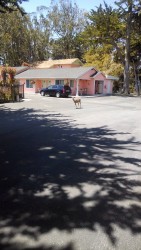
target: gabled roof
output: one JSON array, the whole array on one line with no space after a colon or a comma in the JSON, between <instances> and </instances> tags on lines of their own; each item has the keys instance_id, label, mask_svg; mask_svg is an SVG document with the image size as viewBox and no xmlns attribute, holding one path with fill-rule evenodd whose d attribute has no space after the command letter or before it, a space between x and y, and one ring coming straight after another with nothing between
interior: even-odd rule
<instances>
[{"instance_id":1,"label":"gabled roof","mask_svg":"<svg viewBox=\"0 0 141 250\"><path fill-rule=\"evenodd\" d=\"M42 69L30 69L25 71L21 73L16 75L15 78L18 79L53 79L77 79L79 78L91 70L95 68L91 67L76 67L74 68L66 68Z\"/></svg>"},{"instance_id":2,"label":"gabled roof","mask_svg":"<svg viewBox=\"0 0 141 250\"><path fill-rule=\"evenodd\" d=\"M38 62L36 68L50 68L56 65L66 65L70 64L74 65L78 65L82 66L84 64L77 58L74 58L70 59L63 59L55 60L51 60L40 62Z\"/></svg>"},{"instance_id":3,"label":"gabled roof","mask_svg":"<svg viewBox=\"0 0 141 250\"><path fill-rule=\"evenodd\" d=\"M99 74L101 74L105 77L104 73L100 71L96 71L95 73L91 75L92 78L96 78Z\"/></svg>"},{"instance_id":4,"label":"gabled roof","mask_svg":"<svg viewBox=\"0 0 141 250\"><path fill-rule=\"evenodd\" d=\"M99 72L96 71L95 73L91 75L92 78L96 78L99 74L102 74L105 78L109 80L114 80L112 81L116 80L119 80L119 78L115 76L107 75L106 75L102 72L99 71Z\"/></svg>"}]
</instances>

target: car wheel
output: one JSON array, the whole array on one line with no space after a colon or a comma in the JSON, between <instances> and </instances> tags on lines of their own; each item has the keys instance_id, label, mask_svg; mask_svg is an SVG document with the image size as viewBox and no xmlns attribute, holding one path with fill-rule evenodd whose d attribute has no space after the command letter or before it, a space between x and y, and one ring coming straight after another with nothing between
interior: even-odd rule
<instances>
[{"instance_id":1,"label":"car wheel","mask_svg":"<svg viewBox=\"0 0 141 250\"><path fill-rule=\"evenodd\" d=\"M58 91L56 94L57 99L58 98L60 97L60 93Z\"/></svg>"},{"instance_id":2,"label":"car wheel","mask_svg":"<svg viewBox=\"0 0 141 250\"><path fill-rule=\"evenodd\" d=\"M41 92L41 96L45 96L45 94L42 90Z\"/></svg>"}]
</instances>

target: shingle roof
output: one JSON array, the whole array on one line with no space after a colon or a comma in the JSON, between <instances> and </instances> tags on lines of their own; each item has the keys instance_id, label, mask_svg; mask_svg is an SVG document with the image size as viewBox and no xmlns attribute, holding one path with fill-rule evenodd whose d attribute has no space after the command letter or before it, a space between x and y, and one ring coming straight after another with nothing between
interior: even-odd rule
<instances>
[{"instance_id":1,"label":"shingle roof","mask_svg":"<svg viewBox=\"0 0 141 250\"><path fill-rule=\"evenodd\" d=\"M66 68L48 69L30 69L25 71L21 73L16 75L15 78L18 79L53 79L75 79L79 78L83 75L87 73L89 71L93 69L93 67L77 67L75 68Z\"/></svg>"},{"instance_id":2,"label":"shingle roof","mask_svg":"<svg viewBox=\"0 0 141 250\"><path fill-rule=\"evenodd\" d=\"M82 66L84 64L77 58L74 58L70 59L63 59L55 60L51 60L40 62L38 62L36 68L50 68L54 66L55 65L60 65L69 64L78 65Z\"/></svg>"}]
</instances>

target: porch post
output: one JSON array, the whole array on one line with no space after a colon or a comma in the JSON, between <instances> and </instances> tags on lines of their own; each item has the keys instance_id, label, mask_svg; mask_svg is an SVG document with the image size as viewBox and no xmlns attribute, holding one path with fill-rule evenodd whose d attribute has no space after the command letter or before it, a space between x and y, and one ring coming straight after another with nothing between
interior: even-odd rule
<instances>
[{"instance_id":1,"label":"porch post","mask_svg":"<svg viewBox=\"0 0 141 250\"><path fill-rule=\"evenodd\" d=\"M78 87L79 83L79 79L76 79L77 82L76 87L76 96L80 95L78 94L78 90L79 86Z\"/></svg>"},{"instance_id":2,"label":"porch post","mask_svg":"<svg viewBox=\"0 0 141 250\"><path fill-rule=\"evenodd\" d=\"M96 89L95 78L94 81L94 94L93 92L94 96L96 93Z\"/></svg>"}]
</instances>

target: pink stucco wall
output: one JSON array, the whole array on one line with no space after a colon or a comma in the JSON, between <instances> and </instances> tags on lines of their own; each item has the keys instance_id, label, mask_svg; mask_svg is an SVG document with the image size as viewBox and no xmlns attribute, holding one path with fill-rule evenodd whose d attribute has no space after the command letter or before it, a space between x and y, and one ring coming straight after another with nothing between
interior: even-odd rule
<instances>
[{"instance_id":1,"label":"pink stucco wall","mask_svg":"<svg viewBox=\"0 0 141 250\"><path fill-rule=\"evenodd\" d=\"M20 84L24 84L24 92L27 93L35 93L35 84L33 84L33 88L26 88L26 79L21 79L20 82Z\"/></svg>"},{"instance_id":2,"label":"pink stucco wall","mask_svg":"<svg viewBox=\"0 0 141 250\"><path fill-rule=\"evenodd\" d=\"M113 81L111 80L106 79L104 82L104 94L111 94L113 90Z\"/></svg>"},{"instance_id":3,"label":"pink stucco wall","mask_svg":"<svg viewBox=\"0 0 141 250\"><path fill-rule=\"evenodd\" d=\"M80 79L78 81L78 91L79 95L93 95L94 93L94 88L93 79L88 80L84 80ZM74 87L72 89L72 95L76 95L77 91L77 82L75 79L74 83Z\"/></svg>"},{"instance_id":4,"label":"pink stucco wall","mask_svg":"<svg viewBox=\"0 0 141 250\"><path fill-rule=\"evenodd\" d=\"M90 70L85 74L84 75L79 77L81 79L86 79L84 80L92 79L89 77L97 71L94 69L92 69Z\"/></svg>"},{"instance_id":5,"label":"pink stucco wall","mask_svg":"<svg viewBox=\"0 0 141 250\"><path fill-rule=\"evenodd\" d=\"M101 73L97 74L94 78L96 80L105 80L105 76Z\"/></svg>"}]
</instances>

